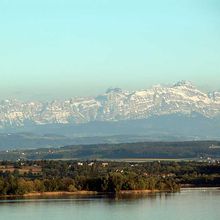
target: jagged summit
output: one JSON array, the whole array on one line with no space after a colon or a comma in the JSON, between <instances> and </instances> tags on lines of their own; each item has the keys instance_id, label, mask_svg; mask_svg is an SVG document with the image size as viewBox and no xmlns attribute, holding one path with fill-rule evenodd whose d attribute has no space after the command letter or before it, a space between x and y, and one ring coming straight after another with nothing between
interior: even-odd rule
<instances>
[{"instance_id":1,"label":"jagged summit","mask_svg":"<svg viewBox=\"0 0 220 220\"><path fill-rule=\"evenodd\" d=\"M181 114L190 116L196 113L207 117L212 118L220 116L220 92L215 92L207 94L201 91L187 81L181 81L172 86L155 86L151 88L143 90L128 92L118 88L110 88L103 94L96 97L79 97L64 101L40 102L31 101L29 102L23 102L16 100L0 101L0 128L10 127L24 126L27 124L54 124L85 123L95 121L110 121L146 119L152 116L159 116L175 114Z\"/></svg>"},{"instance_id":2,"label":"jagged summit","mask_svg":"<svg viewBox=\"0 0 220 220\"><path fill-rule=\"evenodd\" d=\"M114 93L112 92L116 93L120 93L123 91L121 90L123 89L119 88L115 87L117 88L108 88L106 91L106 93Z\"/></svg>"},{"instance_id":3,"label":"jagged summit","mask_svg":"<svg viewBox=\"0 0 220 220\"><path fill-rule=\"evenodd\" d=\"M176 83L175 83L173 87L176 87L183 86L192 88L195 87L191 81L181 80L183 81L180 81Z\"/></svg>"}]
</instances>

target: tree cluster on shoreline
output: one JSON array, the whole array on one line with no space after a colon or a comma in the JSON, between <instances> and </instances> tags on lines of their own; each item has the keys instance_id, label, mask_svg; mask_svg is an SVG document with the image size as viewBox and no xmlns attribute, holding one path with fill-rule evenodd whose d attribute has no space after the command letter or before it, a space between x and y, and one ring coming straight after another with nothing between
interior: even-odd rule
<instances>
[{"instance_id":1,"label":"tree cluster on shoreline","mask_svg":"<svg viewBox=\"0 0 220 220\"><path fill-rule=\"evenodd\" d=\"M56 177L57 178L39 179L32 179L20 177L15 177L12 173L4 177L0 177L0 195L23 195L28 193L37 192L54 192L61 191L72 192L84 190L89 191L105 192L112 193L116 193L122 190L156 190L177 191L180 187L170 178L163 179L163 178L150 177L138 176L134 173L120 174L122 173L110 173L103 177L94 177L76 176L76 178L70 178L66 177L62 178Z\"/></svg>"},{"instance_id":2,"label":"tree cluster on shoreline","mask_svg":"<svg viewBox=\"0 0 220 220\"><path fill-rule=\"evenodd\" d=\"M56 192L61 191L72 192L84 190L89 191L116 193L122 190L150 190L173 191L178 191L181 184L199 186L220 186L220 165L194 162L149 162L139 163L117 162L108 162L88 161L81 162L73 161L30 161L10 162L4 161L0 163L0 195L22 195L34 192ZM40 168L38 173L34 173L31 168L41 167ZM27 165L31 169L27 172L21 172ZM6 169L10 167L11 168L11 172Z\"/></svg>"}]
</instances>

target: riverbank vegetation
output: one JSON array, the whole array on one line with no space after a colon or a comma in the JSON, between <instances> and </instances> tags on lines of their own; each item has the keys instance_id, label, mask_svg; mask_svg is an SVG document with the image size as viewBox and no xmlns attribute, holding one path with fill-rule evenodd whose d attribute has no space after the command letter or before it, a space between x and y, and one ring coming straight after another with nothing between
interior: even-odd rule
<instances>
[{"instance_id":1,"label":"riverbank vegetation","mask_svg":"<svg viewBox=\"0 0 220 220\"><path fill-rule=\"evenodd\" d=\"M177 162L159 161L138 163L132 162L115 162L93 161L49 161L43 160L41 161L26 161L12 162L4 161L0 162L0 195L22 195L30 193L59 192L95 191L105 193L119 193L120 191L133 190L145 190L178 191L181 186L220 186L220 163L183 162Z\"/></svg>"}]
</instances>

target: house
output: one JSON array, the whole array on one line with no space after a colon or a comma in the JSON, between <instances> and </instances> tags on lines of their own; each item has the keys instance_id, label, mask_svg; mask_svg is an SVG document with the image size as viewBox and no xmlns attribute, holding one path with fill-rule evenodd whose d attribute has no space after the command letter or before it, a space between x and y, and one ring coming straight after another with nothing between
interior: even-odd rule
<instances>
[{"instance_id":1,"label":"house","mask_svg":"<svg viewBox=\"0 0 220 220\"><path fill-rule=\"evenodd\" d=\"M94 164L94 162L90 162L89 164L88 162L88 166L93 166Z\"/></svg>"},{"instance_id":2,"label":"house","mask_svg":"<svg viewBox=\"0 0 220 220\"><path fill-rule=\"evenodd\" d=\"M108 166L108 163L102 163L103 168L104 167Z\"/></svg>"}]
</instances>

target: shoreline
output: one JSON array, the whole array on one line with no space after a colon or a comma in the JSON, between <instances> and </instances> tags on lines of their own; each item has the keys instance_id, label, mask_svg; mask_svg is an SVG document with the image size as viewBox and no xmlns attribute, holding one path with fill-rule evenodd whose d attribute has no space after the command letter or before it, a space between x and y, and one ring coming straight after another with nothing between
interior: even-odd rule
<instances>
[{"instance_id":1,"label":"shoreline","mask_svg":"<svg viewBox=\"0 0 220 220\"><path fill-rule=\"evenodd\" d=\"M100 193L96 191L89 191L81 190L83 191L79 191L71 192L65 191L49 192L35 192L29 193L22 195L0 195L0 198L11 198L22 197L20 198L24 197L25 198L32 197L49 196L47 197L60 196L66 196L70 195L68 196L75 195L96 195Z\"/></svg>"},{"instance_id":2,"label":"shoreline","mask_svg":"<svg viewBox=\"0 0 220 220\"><path fill-rule=\"evenodd\" d=\"M140 194L138 195L145 194L156 193L160 192L164 192L165 191L155 190L121 190L117 193L109 192L88 191L82 190L84 191L80 191L70 192L66 191L48 192L35 192L29 193L22 195L0 195L0 198L19 198L38 197L42 197L40 196L46 197L65 196L69 196L74 195L79 196L100 195L115 195L113 194L122 195L135 195Z\"/></svg>"},{"instance_id":3,"label":"shoreline","mask_svg":"<svg viewBox=\"0 0 220 220\"><path fill-rule=\"evenodd\" d=\"M43 196L42 197L69 196L74 195L78 196L101 195L112 195L116 193L109 192L105 192L89 191L83 190L81 191L70 192L66 191L48 192L35 192L29 193L22 195L0 195L0 198L24 198L39 197ZM170 192L172 191L156 190L121 190L115 194L122 195L141 195L155 193L161 193ZM180 191L185 190L209 190L211 189L216 190L220 190L220 187L182 187L181 186Z\"/></svg>"},{"instance_id":4,"label":"shoreline","mask_svg":"<svg viewBox=\"0 0 220 220\"><path fill-rule=\"evenodd\" d=\"M38 192L28 193L21 196L27 197L38 196L58 196L73 195L96 195L99 193L95 191L89 191L81 190L83 191L79 191L71 192L65 191L49 192Z\"/></svg>"},{"instance_id":5,"label":"shoreline","mask_svg":"<svg viewBox=\"0 0 220 220\"><path fill-rule=\"evenodd\" d=\"M127 195L134 194L132 195L141 194L147 194L152 193L165 192L161 190L120 190L118 194L121 195Z\"/></svg>"}]
</instances>

